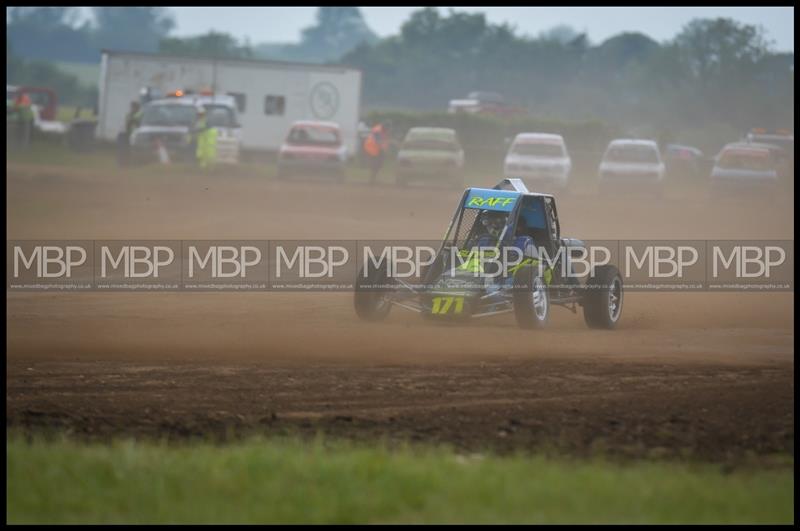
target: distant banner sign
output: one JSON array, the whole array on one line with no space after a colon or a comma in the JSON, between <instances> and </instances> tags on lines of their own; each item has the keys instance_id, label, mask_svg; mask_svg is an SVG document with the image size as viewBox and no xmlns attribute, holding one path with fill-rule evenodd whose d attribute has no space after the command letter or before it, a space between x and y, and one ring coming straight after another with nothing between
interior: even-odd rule
<instances>
[{"instance_id":1,"label":"distant banner sign","mask_svg":"<svg viewBox=\"0 0 800 531\"><path fill-rule=\"evenodd\" d=\"M610 264L618 267L627 291L794 291L793 241L672 240L666 241L625 240L584 241L578 246L533 247L517 248L511 243L499 246L460 248L437 241L405 240L89 240L56 241L7 240L7 291L351 291L368 280L368 272L381 269L389 280L420 288L443 274L457 275L468 287L483 288L494 283L505 283L523 266L532 265L552 289L573 289L586 283L597 267Z\"/></svg>"}]
</instances>

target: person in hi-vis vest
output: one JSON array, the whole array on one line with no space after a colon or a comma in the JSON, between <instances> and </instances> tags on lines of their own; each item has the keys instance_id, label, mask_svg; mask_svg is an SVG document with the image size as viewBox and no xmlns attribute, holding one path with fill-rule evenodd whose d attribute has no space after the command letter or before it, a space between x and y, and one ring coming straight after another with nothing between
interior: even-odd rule
<instances>
[{"instance_id":1,"label":"person in hi-vis vest","mask_svg":"<svg viewBox=\"0 0 800 531\"><path fill-rule=\"evenodd\" d=\"M388 122L384 124L379 123L374 126L365 140L363 148L364 152L368 159L371 173L371 183L375 183L378 174L383 165L385 156L389 149L390 143L390 139L391 123Z\"/></svg>"},{"instance_id":2,"label":"person in hi-vis vest","mask_svg":"<svg viewBox=\"0 0 800 531\"><path fill-rule=\"evenodd\" d=\"M213 165L216 159L217 137L218 133L216 128L208 126L205 108L201 107L198 112L198 119L195 127L196 133L196 157L201 168L205 169Z\"/></svg>"},{"instance_id":3,"label":"person in hi-vis vest","mask_svg":"<svg viewBox=\"0 0 800 531\"><path fill-rule=\"evenodd\" d=\"M16 138L15 139L19 147L27 147L30 143L33 126L35 118L32 107L32 103L28 95L24 92L16 98L13 105Z\"/></svg>"}]
</instances>

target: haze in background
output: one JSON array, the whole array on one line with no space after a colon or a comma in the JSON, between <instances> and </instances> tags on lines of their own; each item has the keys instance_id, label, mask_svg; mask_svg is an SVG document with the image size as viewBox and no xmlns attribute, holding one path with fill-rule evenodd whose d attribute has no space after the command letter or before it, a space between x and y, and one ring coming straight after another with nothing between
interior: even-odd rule
<instances>
[{"instance_id":1,"label":"haze in background","mask_svg":"<svg viewBox=\"0 0 800 531\"><path fill-rule=\"evenodd\" d=\"M716 7L698 8L676 7L622 7L616 8L588 7L459 7L454 10L475 13L483 12L489 22L496 24L508 23L516 27L519 33L533 36L554 26L566 24L586 33L591 42L600 42L620 32L634 30L645 34L658 41L670 39L692 18L730 18L744 23L764 26L768 38L773 40L776 51L794 51L794 9L790 7L734 7L728 8ZM316 7L245 8L181 7L172 9L176 20L175 35L184 36L204 33L212 29L249 38L251 42L295 42L300 40L301 30L314 22ZM399 33L401 26L418 7L360 7L366 23L380 38Z\"/></svg>"},{"instance_id":2,"label":"haze in background","mask_svg":"<svg viewBox=\"0 0 800 531\"><path fill-rule=\"evenodd\" d=\"M496 8L459 10L443 9L329 7L309 8L138 8L134 7L52 8L12 8L7 10L7 78L10 83L52 87L64 103L95 106L101 49L226 59L252 59L345 64L363 71L361 110L366 117L373 111L446 113L450 100L463 98L471 91L496 91L523 114L547 121L546 130L564 130L568 123L592 121L633 134L717 148L754 127L793 128L794 99L794 66L793 45L793 8ZM192 12L198 27L187 26L186 16ZM436 121L442 117L422 116L418 120Z\"/></svg>"}]
</instances>

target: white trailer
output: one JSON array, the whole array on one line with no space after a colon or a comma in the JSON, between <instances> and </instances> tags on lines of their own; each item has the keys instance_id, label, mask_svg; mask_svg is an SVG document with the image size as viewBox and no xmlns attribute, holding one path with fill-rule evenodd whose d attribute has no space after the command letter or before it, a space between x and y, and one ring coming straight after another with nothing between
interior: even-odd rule
<instances>
[{"instance_id":1,"label":"white trailer","mask_svg":"<svg viewBox=\"0 0 800 531\"><path fill-rule=\"evenodd\" d=\"M277 152L293 122L300 120L323 120L339 123L349 153L357 153L361 84L361 70L346 67L240 59L211 59L144 53L103 50L101 61L97 136L103 139L114 140L125 127L125 117L132 101L138 101L142 87L151 87L164 94L178 90L210 90L218 94L229 93L236 98L238 115L242 128L242 148Z\"/></svg>"}]
</instances>

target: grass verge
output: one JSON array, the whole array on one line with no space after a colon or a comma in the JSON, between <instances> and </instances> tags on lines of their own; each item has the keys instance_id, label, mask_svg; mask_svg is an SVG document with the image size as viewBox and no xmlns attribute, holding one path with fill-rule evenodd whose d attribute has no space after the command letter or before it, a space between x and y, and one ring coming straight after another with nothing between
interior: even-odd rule
<instances>
[{"instance_id":1,"label":"grass verge","mask_svg":"<svg viewBox=\"0 0 800 531\"><path fill-rule=\"evenodd\" d=\"M13 434L8 437L7 518L9 523L288 523L467 522L490 523L793 523L793 472L790 466L771 470L739 470L726 474L719 466L658 463L613 464L601 461L563 461L534 457L463 457L443 448L404 447L398 450L319 441L312 443L258 438L223 446L204 443L169 445L165 443L121 441L108 445L79 443L65 439L27 441Z\"/></svg>"}]
</instances>

